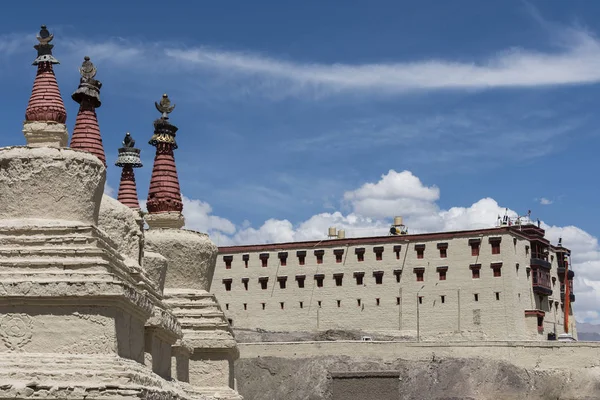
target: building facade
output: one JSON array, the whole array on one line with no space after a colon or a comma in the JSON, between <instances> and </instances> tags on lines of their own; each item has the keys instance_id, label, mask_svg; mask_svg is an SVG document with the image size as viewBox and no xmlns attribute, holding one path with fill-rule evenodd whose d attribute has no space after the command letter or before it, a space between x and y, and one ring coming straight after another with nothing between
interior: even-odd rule
<instances>
[{"instance_id":1,"label":"building facade","mask_svg":"<svg viewBox=\"0 0 600 400\"><path fill-rule=\"evenodd\" d=\"M570 253L565 247L551 245L544 235L544 230L532 224L477 230L410 235L335 239L307 242L221 247L211 289L216 295L233 327L274 331L317 331L333 329L388 333L418 340L543 340L564 333L564 282ZM575 322L568 322L569 333L574 334ZM567 280L571 286L574 273L570 270ZM575 301L571 289L570 300Z\"/></svg>"}]
</instances>

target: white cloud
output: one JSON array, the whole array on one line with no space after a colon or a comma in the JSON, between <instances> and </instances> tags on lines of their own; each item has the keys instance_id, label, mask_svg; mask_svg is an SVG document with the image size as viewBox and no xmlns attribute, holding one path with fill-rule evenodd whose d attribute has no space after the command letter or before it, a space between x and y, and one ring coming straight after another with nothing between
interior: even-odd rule
<instances>
[{"instance_id":1,"label":"white cloud","mask_svg":"<svg viewBox=\"0 0 600 400\"><path fill-rule=\"evenodd\" d=\"M212 237L219 245L250 244L326 239L327 227L333 226L345 230L348 237L387 235L392 216L402 215L411 232L451 231L494 227L498 217L506 213L513 218L518 215L515 211L502 207L492 198L484 198L467 207L453 207L447 210L440 209L436 203L440 195L438 187L425 185L409 171L398 172L391 170L377 182L364 184L358 189L344 193L344 201L349 203L353 211L345 216L340 211L317 214L302 222L295 224L287 220L269 219L256 229L246 221L238 228L228 220L210 215L212 210L208 204L195 200L184 199L184 213L189 226L200 230L212 232ZM600 323L600 276L600 246L597 238L574 226L558 227L541 223L550 241L556 245L561 237L563 245L572 250L573 269L576 273L575 284L576 301L575 305L576 317L581 321Z\"/></svg>"},{"instance_id":2,"label":"white cloud","mask_svg":"<svg viewBox=\"0 0 600 400\"><path fill-rule=\"evenodd\" d=\"M104 194L110 197L115 198L115 196L116 192L114 188L107 183L105 183L104 190Z\"/></svg>"},{"instance_id":3,"label":"white cloud","mask_svg":"<svg viewBox=\"0 0 600 400\"><path fill-rule=\"evenodd\" d=\"M549 199L543 197L539 199L539 203L542 205L549 205L553 204L553 201Z\"/></svg>"}]
</instances>

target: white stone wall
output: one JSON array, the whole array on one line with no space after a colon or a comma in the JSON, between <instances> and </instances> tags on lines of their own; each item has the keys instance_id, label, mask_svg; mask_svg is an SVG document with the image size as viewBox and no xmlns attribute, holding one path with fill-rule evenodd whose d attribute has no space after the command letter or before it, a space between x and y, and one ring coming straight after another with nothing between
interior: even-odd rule
<instances>
[{"instance_id":1,"label":"white stone wall","mask_svg":"<svg viewBox=\"0 0 600 400\"><path fill-rule=\"evenodd\" d=\"M258 328L274 331L302 331L336 329L359 329L370 332L387 331L424 340L447 338L465 338L494 340L515 339L545 339L548 332L554 331L555 323L563 320L561 306L549 311L547 296L540 305L538 296L533 293L531 279L527 273L531 255L525 250L530 241L503 228L472 235L429 235L429 240L413 240L409 237L397 237L397 241L384 243L376 238L369 244L337 246L329 240L326 247L315 243L315 247L268 251L243 252L231 254L221 252L218 257L212 287L227 316L236 328ZM537 332L537 317L525 317L525 310L540 309L546 311L543 334ZM501 237L500 254L492 254L489 237ZM472 256L469 239L481 238L479 256ZM471 264L481 264L480 279L472 279ZM494 277L491 263L502 262L501 277ZM419 244L425 244L424 258L419 260L414 247ZM278 256L279 251L288 251L287 265L281 266ZM419 283L413 270L419 267L424 267L424 280ZM447 258L441 258L437 243L447 243ZM305 265L298 265L297 250L306 250ZM560 301L560 287L557 279L551 299ZM448 266L446 280L440 280L437 267ZM355 253L356 247L365 248L364 261L359 262ZM377 260L372 248L380 246L384 248L382 260ZM260 253L269 253L268 267L261 267ZM323 263L317 264L314 250L324 250ZM353 272L364 272L363 284L358 286ZM305 287L299 289L296 275L306 275ZM376 284L374 271L384 271L382 284ZM324 287L318 287L314 274L324 274ZM336 262L334 249L344 249L341 263ZM277 276L287 276L286 289L280 288ZM261 289L258 277L268 277L267 290ZM343 273L342 286L336 286L334 274ZM223 257L233 255L231 269L227 269ZM230 292L225 289L224 279L232 279ZM243 254L249 254L248 269L244 265ZM552 275L556 277L556 256L552 265ZM242 278L248 278L248 291L243 287ZM394 270L403 270L398 283ZM394 246L402 245L398 258L394 250ZM562 326L556 325L557 334L562 333ZM422 297L422 303L418 304L418 297Z\"/></svg>"}]
</instances>

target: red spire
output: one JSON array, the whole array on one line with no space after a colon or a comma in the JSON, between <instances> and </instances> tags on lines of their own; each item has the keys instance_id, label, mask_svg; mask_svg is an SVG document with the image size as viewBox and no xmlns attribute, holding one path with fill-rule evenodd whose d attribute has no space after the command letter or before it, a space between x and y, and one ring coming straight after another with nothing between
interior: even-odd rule
<instances>
[{"instance_id":1,"label":"red spire","mask_svg":"<svg viewBox=\"0 0 600 400\"><path fill-rule=\"evenodd\" d=\"M45 25L42 25L40 32L37 38L40 43L33 47L38 51L38 56L32 65L37 65L37 72L32 91L26 111L25 116L26 121L53 122L65 124L66 120L66 112L53 69L53 64L59 64L59 61L52 56L52 48L55 46L49 43L53 39L53 35L49 33Z\"/></svg>"},{"instance_id":2,"label":"red spire","mask_svg":"<svg viewBox=\"0 0 600 400\"><path fill-rule=\"evenodd\" d=\"M81 75L80 84L78 88L72 96L73 100L80 104L71 140L70 147L76 149L82 150L92 154L99 158L106 167L106 159L99 126L95 109L101 106L99 96L99 92L102 85L99 81L95 80L96 70L89 57L86 56L80 70Z\"/></svg>"},{"instance_id":3,"label":"red spire","mask_svg":"<svg viewBox=\"0 0 600 400\"><path fill-rule=\"evenodd\" d=\"M131 208L138 209L140 208L138 198L134 172L134 168L143 167L140 158L140 150L134 147L135 146L135 142L128 131L123 142L123 147L119 149L119 155L115 165L122 167L122 172L118 195L118 201Z\"/></svg>"},{"instance_id":4,"label":"red spire","mask_svg":"<svg viewBox=\"0 0 600 400\"><path fill-rule=\"evenodd\" d=\"M160 104L155 103L157 109L162 113L162 117L154 122L155 129L154 134L149 143L156 147L156 152L150 185L147 206L149 214L168 212L181 212L183 208L177 171L174 156L174 151L177 147L175 139L177 127L169 123L168 119L168 114L174 109L175 105L171 105L167 95L163 94Z\"/></svg>"}]
</instances>

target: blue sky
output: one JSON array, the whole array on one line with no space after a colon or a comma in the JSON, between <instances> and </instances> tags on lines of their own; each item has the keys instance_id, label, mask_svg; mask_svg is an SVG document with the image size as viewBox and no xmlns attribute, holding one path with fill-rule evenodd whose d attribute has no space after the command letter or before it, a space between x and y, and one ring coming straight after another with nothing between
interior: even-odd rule
<instances>
[{"instance_id":1,"label":"blue sky","mask_svg":"<svg viewBox=\"0 0 600 400\"><path fill-rule=\"evenodd\" d=\"M157 113L153 105L165 91L178 106L170 117L179 126L177 160L189 227L210 232L219 244L320 238L329 224L339 225L355 236L384 232L393 214L405 215L412 230L462 229L493 224L497 213L505 207L524 215L529 209L549 227L552 237L563 235L580 254L580 293L587 293L579 319L599 320L597 301L600 282L596 276L600 263L600 218L597 209L598 186L593 177L600 166L596 153L600 146L598 105L600 101L600 3L589 1L418 1L287 2L283 1L230 2L199 2L105 1L88 10L73 2L16 3L0 17L0 86L6 95L0 113L5 131L0 137L0 146L24 144L21 125L34 76L35 34L43 23L55 34L55 56L62 62L55 70L67 109L69 130L73 127L78 105L69 98L78 85L78 67L87 54L98 68L103 104L98 112L108 163L112 166L125 131L130 131L142 149L145 168L136 171L140 198L146 197L154 150L147 144ZM120 171L110 166L107 184L116 189Z\"/></svg>"}]
</instances>

